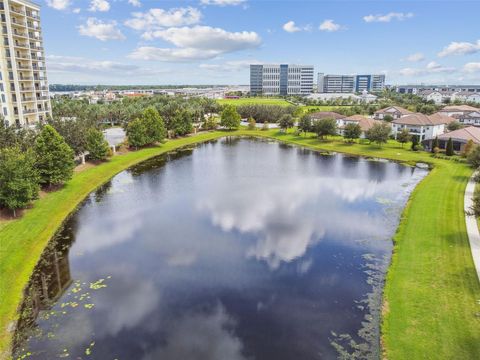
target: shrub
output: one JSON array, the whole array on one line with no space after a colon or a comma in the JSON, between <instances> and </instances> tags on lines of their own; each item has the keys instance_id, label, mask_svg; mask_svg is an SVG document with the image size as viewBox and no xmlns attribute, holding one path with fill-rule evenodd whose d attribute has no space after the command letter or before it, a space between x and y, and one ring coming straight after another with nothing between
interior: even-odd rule
<instances>
[{"instance_id":1,"label":"shrub","mask_svg":"<svg viewBox=\"0 0 480 360\"><path fill-rule=\"evenodd\" d=\"M87 131L87 141L86 148L89 153L90 159L98 161L105 160L109 156L110 152L110 148L108 143L105 139L102 132L96 129L92 128Z\"/></svg>"}]
</instances>

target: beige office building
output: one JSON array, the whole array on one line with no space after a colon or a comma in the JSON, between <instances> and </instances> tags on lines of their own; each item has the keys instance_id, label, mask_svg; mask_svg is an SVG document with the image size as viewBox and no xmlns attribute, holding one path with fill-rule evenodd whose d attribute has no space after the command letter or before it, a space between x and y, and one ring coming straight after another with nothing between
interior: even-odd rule
<instances>
[{"instance_id":1,"label":"beige office building","mask_svg":"<svg viewBox=\"0 0 480 360\"><path fill-rule=\"evenodd\" d=\"M38 122L44 121L51 113L51 108L49 96L42 36L39 13L40 6L28 0L0 0L0 11L2 34L0 57L0 112L4 119L11 125L15 124L19 126L31 126Z\"/></svg>"}]
</instances>

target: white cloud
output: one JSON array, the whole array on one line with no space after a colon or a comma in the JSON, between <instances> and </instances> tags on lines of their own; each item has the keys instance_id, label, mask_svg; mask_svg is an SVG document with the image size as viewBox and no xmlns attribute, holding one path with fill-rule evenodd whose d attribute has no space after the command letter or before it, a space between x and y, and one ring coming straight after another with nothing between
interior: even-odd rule
<instances>
[{"instance_id":1,"label":"white cloud","mask_svg":"<svg viewBox=\"0 0 480 360\"><path fill-rule=\"evenodd\" d=\"M301 31L301 28L300 28L296 26L294 21L289 21L282 26L283 30L287 32L292 33Z\"/></svg>"},{"instance_id":2,"label":"white cloud","mask_svg":"<svg viewBox=\"0 0 480 360\"><path fill-rule=\"evenodd\" d=\"M480 72L480 62L470 62L466 64L465 64L463 68L464 71L468 73L471 73Z\"/></svg>"},{"instance_id":3,"label":"white cloud","mask_svg":"<svg viewBox=\"0 0 480 360\"><path fill-rule=\"evenodd\" d=\"M206 5L226 6L232 5L234 6L242 4L246 2L246 0L200 0L201 4Z\"/></svg>"},{"instance_id":4,"label":"white cloud","mask_svg":"<svg viewBox=\"0 0 480 360\"><path fill-rule=\"evenodd\" d=\"M452 73L456 72L456 68L443 66L439 64L434 61L430 61L424 68L406 68L399 70L399 74L403 76L423 76L432 74L445 73Z\"/></svg>"},{"instance_id":5,"label":"white cloud","mask_svg":"<svg viewBox=\"0 0 480 360\"><path fill-rule=\"evenodd\" d=\"M397 20L402 21L413 17L414 15L413 13L409 12L410 13L395 12L391 12L387 14L371 14L363 17L363 20L368 23L375 22L390 22L393 20Z\"/></svg>"},{"instance_id":6,"label":"white cloud","mask_svg":"<svg viewBox=\"0 0 480 360\"><path fill-rule=\"evenodd\" d=\"M419 62L425 60L425 56L421 53L415 53L410 55L404 60L411 62Z\"/></svg>"},{"instance_id":7,"label":"white cloud","mask_svg":"<svg viewBox=\"0 0 480 360\"><path fill-rule=\"evenodd\" d=\"M89 9L88 10L92 12L96 12L97 11L102 12L106 12L110 10L110 5L108 1L106 0L91 0Z\"/></svg>"},{"instance_id":8,"label":"white cloud","mask_svg":"<svg viewBox=\"0 0 480 360\"><path fill-rule=\"evenodd\" d=\"M190 7L185 8L175 8L167 10L157 8L151 9L146 12L137 12L132 14L133 18L126 21L124 24L136 30L150 30L168 27L191 25L199 23L202 15L198 9Z\"/></svg>"},{"instance_id":9,"label":"white cloud","mask_svg":"<svg viewBox=\"0 0 480 360\"><path fill-rule=\"evenodd\" d=\"M441 51L438 55L439 57L443 57L451 55L461 55L472 54L480 52L480 40L477 40L476 43L464 42L452 42Z\"/></svg>"},{"instance_id":10,"label":"white cloud","mask_svg":"<svg viewBox=\"0 0 480 360\"><path fill-rule=\"evenodd\" d=\"M136 59L166 61L189 61L211 59L223 54L257 47L261 44L261 39L257 33L245 31L241 32L228 32L222 29L205 26L197 26L193 27L175 27L162 30L147 32L142 36L146 39L153 39L158 38L171 43L178 48L159 48L146 46L137 48L129 57Z\"/></svg>"},{"instance_id":11,"label":"white cloud","mask_svg":"<svg viewBox=\"0 0 480 360\"><path fill-rule=\"evenodd\" d=\"M140 0L128 0L128 3L135 7L141 7L141 3Z\"/></svg>"},{"instance_id":12,"label":"white cloud","mask_svg":"<svg viewBox=\"0 0 480 360\"><path fill-rule=\"evenodd\" d=\"M335 20L330 19L326 19L320 24L319 29L320 30L322 31L333 32L340 30L342 28L341 25L338 24L333 21Z\"/></svg>"},{"instance_id":13,"label":"white cloud","mask_svg":"<svg viewBox=\"0 0 480 360\"><path fill-rule=\"evenodd\" d=\"M73 13L78 14L82 11L81 10L80 8L76 8L72 10Z\"/></svg>"},{"instance_id":14,"label":"white cloud","mask_svg":"<svg viewBox=\"0 0 480 360\"><path fill-rule=\"evenodd\" d=\"M116 21L104 22L98 19L94 18L88 18L86 24L78 26L79 31L80 35L97 38L102 41L113 40L123 40L126 38L117 27Z\"/></svg>"},{"instance_id":15,"label":"white cloud","mask_svg":"<svg viewBox=\"0 0 480 360\"><path fill-rule=\"evenodd\" d=\"M251 64L260 64L261 62L254 60L234 60L232 61L227 61L223 63L218 64L218 63L213 64L207 63L203 63L198 66L202 69L213 71L223 71L227 72L247 70Z\"/></svg>"},{"instance_id":16,"label":"white cloud","mask_svg":"<svg viewBox=\"0 0 480 360\"><path fill-rule=\"evenodd\" d=\"M71 4L71 0L48 0L46 1L48 6L53 8L57 10L66 10Z\"/></svg>"}]
</instances>

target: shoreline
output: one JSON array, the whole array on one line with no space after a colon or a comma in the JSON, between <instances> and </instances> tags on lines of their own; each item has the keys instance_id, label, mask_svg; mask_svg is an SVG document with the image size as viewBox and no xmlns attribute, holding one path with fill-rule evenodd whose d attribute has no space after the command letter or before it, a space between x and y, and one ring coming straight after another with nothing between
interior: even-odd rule
<instances>
[{"instance_id":1,"label":"shoreline","mask_svg":"<svg viewBox=\"0 0 480 360\"><path fill-rule=\"evenodd\" d=\"M0 284L0 292L11 294L6 306L1 298L0 315L1 328L0 335L0 358L9 358L13 333L11 324L18 318L18 309L22 302L24 288L28 283L30 276L44 249L69 215L75 211L87 195L122 171L145 160L182 147L229 136L250 136L270 139L319 151L337 152L349 155L385 159L410 164L418 162L426 163L434 167L412 191L405 207L402 211L397 229L393 238L394 244L392 259L388 267L383 292L383 308L388 307L391 311L383 312L381 330L382 351L390 358L401 358L399 351L391 351L391 339L397 336L398 331L392 330L391 323L396 323L399 314L405 313L402 307L392 309L392 295L391 288L396 289L403 274L398 275L399 245L402 241L403 229L408 226L409 214L412 206L418 196L419 188L425 188L424 184L440 177L437 173L440 171L448 173L451 167L467 175L473 171L464 165L447 160L433 158L428 152L414 152L394 147L377 148L369 145L359 144L343 144L337 140L320 141L315 138L279 133L275 130L263 131L238 130L233 132L215 131L169 141L159 146L115 156L105 163L78 173L60 190L34 202L34 206L22 218L7 223L0 228L0 235L4 236L6 248L0 251L8 253L8 245L15 245L20 235L24 243L17 251L23 252L23 261L10 260L0 253L0 273L9 274L14 282L10 287L6 284ZM480 288L477 280L475 296L480 296ZM405 353L418 354L418 351ZM54 204L61 205L52 209ZM23 267L18 271L18 265ZM18 274L16 279L12 274ZM9 244L10 239L14 244Z\"/></svg>"}]
</instances>

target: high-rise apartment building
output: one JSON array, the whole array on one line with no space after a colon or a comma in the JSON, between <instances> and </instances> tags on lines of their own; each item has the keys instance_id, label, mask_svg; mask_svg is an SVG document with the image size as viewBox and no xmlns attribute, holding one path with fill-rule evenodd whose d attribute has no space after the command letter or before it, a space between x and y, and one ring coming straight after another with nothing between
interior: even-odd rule
<instances>
[{"instance_id":1,"label":"high-rise apartment building","mask_svg":"<svg viewBox=\"0 0 480 360\"><path fill-rule=\"evenodd\" d=\"M312 93L314 80L314 67L307 65L293 65L281 64L279 65L250 65L250 92L254 95L262 95L273 96L278 95L282 96L293 95L306 95Z\"/></svg>"},{"instance_id":2,"label":"high-rise apartment building","mask_svg":"<svg viewBox=\"0 0 480 360\"><path fill-rule=\"evenodd\" d=\"M373 92L382 91L385 87L385 75L376 75L372 74L368 75L326 75L322 73L318 73L318 92L323 93L350 93L368 91L368 92L373 91Z\"/></svg>"},{"instance_id":3,"label":"high-rise apartment building","mask_svg":"<svg viewBox=\"0 0 480 360\"><path fill-rule=\"evenodd\" d=\"M28 0L0 0L0 14L2 33L0 56L0 112L3 117L10 125L15 124L19 126L30 126L45 120L51 113L51 108L49 96L42 36L39 13L40 6Z\"/></svg>"}]
</instances>

